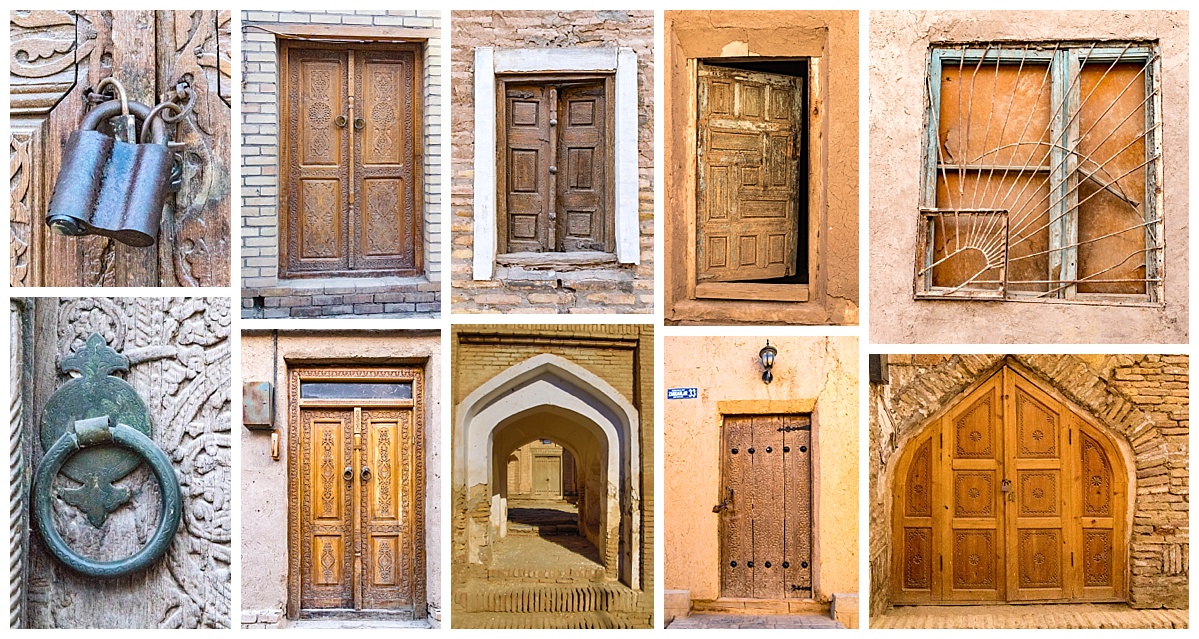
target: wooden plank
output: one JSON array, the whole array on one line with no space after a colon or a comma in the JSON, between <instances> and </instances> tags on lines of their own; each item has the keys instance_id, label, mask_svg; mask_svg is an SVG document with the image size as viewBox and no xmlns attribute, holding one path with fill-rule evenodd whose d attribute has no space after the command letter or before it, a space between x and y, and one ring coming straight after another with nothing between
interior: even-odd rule
<instances>
[{"instance_id":1,"label":"wooden plank","mask_svg":"<svg viewBox=\"0 0 1199 639\"><path fill-rule=\"evenodd\" d=\"M785 598L812 598L812 530L812 508L811 461L812 457L810 421L809 417L793 416L784 416L782 425L785 429L782 434L784 477L784 520L783 524L784 546L783 588Z\"/></svg>"},{"instance_id":2,"label":"wooden plank","mask_svg":"<svg viewBox=\"0 0 1199 639\"><path fill-rule=\"evenodd\" d=\"M765 284L750 282L704 282L697 284L695 296L701 298L740 300L779 301L805 302L810 299L809 286L801 284Z\"/></svg>"},{"instance_id":3,"label":"wooden plank","mask_svg":"<svg viewBox=\"0 0 1199 639\"><path fill-rule=\"evenodd\" d=\"M753 444L750 449L753 468L753 549L754 561L753 596L762 599L780 599L786 597L787 589L784 583L785 571L781 566L787 554L785 534L786 511L790 509L784 492L787 481L782 450L784 417L776 415L763 415L753 418Z\"/></svg>"},{"instance_id":4,"label":"wooden plank","mask_svg":"<svg viewBox=\"0 0 1199 639\"><path fill-rule=\"evenodd\" d=\"M719 499L728 501L728 507L721 512L721 597L753 597L753 570L748 566L753 560L752 534L753 500L751 487L752 460L747 451L753 441L752 418L741 416L726 416L724 420L721 455L724 483Z\"/></svg>"}]
</instances>

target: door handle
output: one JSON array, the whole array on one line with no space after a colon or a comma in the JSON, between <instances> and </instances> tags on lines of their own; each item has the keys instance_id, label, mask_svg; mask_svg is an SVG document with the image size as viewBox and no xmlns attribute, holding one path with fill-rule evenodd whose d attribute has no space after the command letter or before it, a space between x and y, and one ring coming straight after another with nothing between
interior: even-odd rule
<instances>
[{"instance_id":1,"label":"door handle","mask_svg":"<svg viewBox=\"0 0 1199 639\"><path fill-rule=\"evenodd\" d=\"M64 358L60 364L62 372L81 374L59 387L46 402L39 434L45 453L34 474L32 490L33 513L38 530L51 554L68 568L87 576L102 578L122 576L146 569L166 552L179 526L181 515L181 489L170 458L150 439L151 427L149 412L136 390L121 378L110 375L117 370L129 370L128 358L108 346L102 336L94 332L80 350ZM53 515L55 498L83 512L92 526L100 529L110 514L132 499L129 490L112 485L144 463L148 465L159 483L161 504L158 526L146 545L129 557L113 561L100 561L78 555L57 531ZM61 473L81 484L78 488L53 488L54 478ZM95 416L97 406L110 407L112 414Z\"/></svg>"},{"instance_id":2,"label":"door handle","mask_svg":"<svg viewBox=\"0 0 1199 639\"><path fill-rule=\"evenodd\" d=\"M348 121L348 116L344 115L338 115L334 120L335 125L341 128L343 128L347 125Z\"/></svg>"},{"instance_id":3,"label":"door handle","mask_svg":"<svg viewBox=\"0 0 1199 639\"><path fill-rule=\"evenodd\" d=\"M346 481L351 481L353 477L353 470L351 466L346 466L343 472L343 479Z\"/></svg>"},{"instance_id":4,"label":"door handle","mask_svg":"<svg viewBox=\"0 0 1199 639\"><path fill-rule=\"evenodd\" d=\"M361 480L364 482L369 482L371 477L371 471L369 466L364 466L361 473Z\"/></svg>"},{"instance_id":5,"label":"door handle","mask_svg":"<svg viewBox=\"0 0 1199 639\"><path fill-rule=\"evenodd\" d=\"M364 128L366 121L360 117L356 117L354 121L353 125L356 130L360 130Z\"/></svg>"}]
</instances>

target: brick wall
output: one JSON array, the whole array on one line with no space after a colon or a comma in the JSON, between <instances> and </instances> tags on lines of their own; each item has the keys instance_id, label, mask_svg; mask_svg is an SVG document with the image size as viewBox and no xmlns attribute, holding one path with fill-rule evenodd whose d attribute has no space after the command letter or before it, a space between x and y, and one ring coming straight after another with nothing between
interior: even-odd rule
<instances>
[{"instance_id":1,"label":"brick wall","mask_svg":"<svg viewBox=\"0 0 1199 639\"><path fill-rule=\"evenodd\" d=\"M653 11L585 11L557 12L511 11L456 11L451 14L452 177L451 182L451 271L453 310L461 312L598 313L652 312L654 279L653 238L653 155L654 133ZM641 263L572 270L529 269L499 266L492 281L472 280L473 237L474 79L474 48L489 45L500 48L631 47L638 56L639 204Z\"/></svg>"},{"instance_id":2,"label":"brick wall","mask_svg":"<svg viewBox=\"0 0 1199 639\"><path fill-rule=\"evenodd\" d=\"M242 91L242 190L241 257L244 317L268 317L437 313L440 309L441 249L441 51L440 38L430 37L425 51L423 87L424 150L423 197L424 206L422 243L425 283L382 286L371 280L340 279L319 281L279 279L279 166L279 114L277 40L274 31L286 33L289 26L302 25L373 26L391 28L440 29L440 11L384 10L345 10L341 11L244 11L242 23L243 78ZM357 295L349 302L342 296Z\"/></svg>"},{"instance_id":3,"label":"brick wall","mask_svg":"<svg viewBox=\"0 0 1199 639\"><path fill-rule=\"evenodd\" d=\"M1178 355L1021 355L1009 356L1105 425L1112 435L1127 441L1133 452L1136 476L1131 543L1129 550L1129 603L1136 608L1185 608L1188 602L1189 504L1188 437L1189 433L1188 356ZM922 428L927 418L979 379L993 372L1005 359L999 355L889 355L889 384L870 387L869 473L871 477L870 526L871 612L878 615L889 606L891 559L890 537L891 468L903 444Z\"/></svg>"}]
</instances>

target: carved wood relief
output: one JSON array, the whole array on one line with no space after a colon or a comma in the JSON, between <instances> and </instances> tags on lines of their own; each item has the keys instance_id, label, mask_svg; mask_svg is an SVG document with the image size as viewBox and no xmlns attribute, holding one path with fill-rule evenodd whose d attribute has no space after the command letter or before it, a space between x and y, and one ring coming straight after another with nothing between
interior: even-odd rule
<instances>
[{"instance_id":1,"label":"carved wood relief","mask_svg":"<svg viewBox=\"0 0 1199 639\"><path fill-rule=\"evenodd\" d=\"M57 369L58 359L79 349L91 332L101 333L108 345L129 357L130 367L125 378L145 401L150 413L155 444L168 454L179 478L183 500L181 525L165 556L144 572L107 581L82 577L52 559L35 534L29 551L28 626L44 628L135 627L171 628L226 627L230 625L230 551L231 529L229 299L214 298L38 298L31 303L31 349L22 356L21 365L30 372L30 406L43 406L51 393L69 378ZM117 483L134 495L130 502L110 515L101 528L94 528L79 509L55 499L53 514L56 527L72 547L89 558L112 560L127 556L140 549L158 523L158 482L144 465ZM33 443L33 465L42 455L41 445ZM41 415L29 415L29 423L36 427Z\"/></svg>"},{"instance_id":2,"label":"carved wood relief","mask_svg":"<svg viewBox=\"0 0 1199 639\"><path fill-rule=\"evenodd\" d=\"M419 369L316 369L292 369L289 380L288 476L289 480L289 555L288 615L296 618L303 611L330 609L381 609L423 616L425 596L424 516L423 374ZM411 382L413 399L371 399L301 398L300 385L309 380L338 380Z\"/></svg>"},{"instance_id":3,"label":"carved wood relief","mask_svg":"<svg viewBox=\"0 0 1199 639\"><path fill-rule=\"evenodd\" d=\"M228 284L230 230L229 125L229 11L74 11L28 10L10 12L10 87L11 109L10 158L10 283L15 286L215 286ZM111 75L123 82L131 99L152 105L179 80L186 80L196 95L194 110L178 125L173 139L184 143L182 190L163 211L158 248L137 249L97 236L77 238L51 235L43 222L66 138L80 123L85 112L85 91Z\"/></svg>"},{"instance_id":4,"label":"carved wood relief","mask_svg":"<svg viewBox=\"0 0 1199 639\"><path fill-rule=\"evenodd\" d=\"M1019 601L1123 601L1129 554L1122 515L1126 507L1120 458L1112 440L1067 403L1013 368L1003 368L962 396L908 446L899 463L893 513L895 603Z\"/></svg>"},{"instance_id":5,"label":"carved wood relief","mask_svg":"<svg viewBox=\"0 0 1199 639\"><path fill-rule=\"evenodd\" d=\"M784 415L724 416L723 481L721 520L721 596L767 599L806 598L812 595L811 434L809 417Z\"/></svg>"}]
</instances>

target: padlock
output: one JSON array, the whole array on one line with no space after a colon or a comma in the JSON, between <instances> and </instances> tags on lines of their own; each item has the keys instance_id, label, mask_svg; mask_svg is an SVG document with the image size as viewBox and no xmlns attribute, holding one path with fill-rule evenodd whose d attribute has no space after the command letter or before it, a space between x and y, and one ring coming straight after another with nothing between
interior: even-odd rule
<instances>
[{"instance_id":1,"label":"padlock","mask_svg":"<svg viewBox=\"0 0 1199 639\"><path fill-rule=\"evenodd\" d=\"M93 234L109 237L131 246L148 247L155 243L169 186L174 155L169 148L165 122L155 117L150 124L151 142L128 143L97 131L100 124L117 117L119 123L124 109L122 100L112 100L100 104L89 112L80 130L72 133L63 151L63 159L45 222L58 234L73 236ZM127 108L131 115L144 122L151 110L147 105L128 101Z\"/></svg>"}]
</instances>

